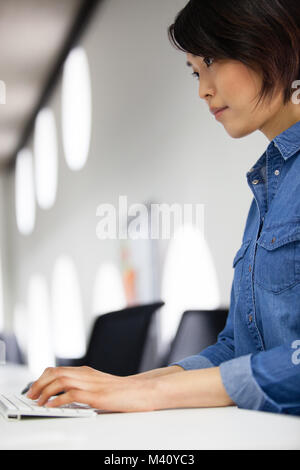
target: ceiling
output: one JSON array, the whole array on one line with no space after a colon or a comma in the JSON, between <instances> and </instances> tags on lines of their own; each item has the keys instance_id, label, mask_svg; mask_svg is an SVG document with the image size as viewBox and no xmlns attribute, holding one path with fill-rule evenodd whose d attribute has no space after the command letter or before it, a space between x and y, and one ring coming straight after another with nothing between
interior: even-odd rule
<instances>
[{"instance_id":1,"label":"ceiling","mask_svg":"<svg viewBox=\"0 0 300 470\"><path fill-rule=\"evenodd\" d=\"M0 169L5 168L13 162L25 129L33 115L48 82L57 61L65 44L82 5L82 0L0 0L0 77L2 94L0 98ZM6 93L3 95L3 85ZM6 103L2 103L4 96Z\"/></svg>"}]
</instances>

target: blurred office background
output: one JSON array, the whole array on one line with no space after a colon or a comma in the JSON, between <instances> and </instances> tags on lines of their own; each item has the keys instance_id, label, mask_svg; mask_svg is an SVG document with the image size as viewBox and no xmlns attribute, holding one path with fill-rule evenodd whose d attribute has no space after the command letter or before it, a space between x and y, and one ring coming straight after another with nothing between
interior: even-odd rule
<instances>
[{"instance_id":1,"label":"blurred office background","mask_svg":"<svg viewBox=\"0 0 300 470\"><path fill-rule=\"evenodd\" d=\"M207 105L198 96L198 86L186 64L186 56L172 47L167 36L167 29L187 0L0 0L0 77L6 96L0 107L0 332L16 335L24 360L36 375L48 365L54 365L56 357L79 358L85 355L94 319L106 313L163 300L165 304L158 312L149 331L157 341L145 368L159 365L159 354L166 351L175 334L182 314L188 310L214 310L229 307L233 257L241 244L243 230L252 196L246 181L246 174L263 152L267 143L265 137L257 133L240 140L233 140L209 112ZM118 213L119 198L122 194L128 198L128 204L203 204L206 210L203 235L192 228L176 240L101 240L96 236L97 209L100 204L112 204Z\"/></svg>"}]
</instances>

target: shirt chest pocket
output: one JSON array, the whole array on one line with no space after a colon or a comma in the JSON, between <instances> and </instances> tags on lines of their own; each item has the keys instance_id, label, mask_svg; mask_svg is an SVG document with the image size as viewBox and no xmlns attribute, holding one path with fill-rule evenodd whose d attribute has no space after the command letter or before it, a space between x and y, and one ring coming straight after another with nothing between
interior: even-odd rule
<instances>
[{"instance_id":1,"label":"shirt chest pocket","mask_svg":"<svg viewBox=\"0 0 300 470\"><path fill-rule=\"evenodd\" d=\"M248 248L250 244L251 240L248 240L242 244L240 248L237 252L234 258L233 264L234 272L234 278L233 282L235 298L236 302L238 298L240 290L244 267L245 256Z\"/></svg>"},{"instance_id":2,"label":"shirt chest pocket","mask_svg":"<svg viewBox=\"0 0 300 470\"><path fill-rule=\"evenodd\" d=\"M292 287L300 282L300 227L298 223L297 225L284 225L273 230L264 231L257 242L257 248L255 262L254 279L257 284L267 290L277 294Z\"/></svg>"}]
</instances>

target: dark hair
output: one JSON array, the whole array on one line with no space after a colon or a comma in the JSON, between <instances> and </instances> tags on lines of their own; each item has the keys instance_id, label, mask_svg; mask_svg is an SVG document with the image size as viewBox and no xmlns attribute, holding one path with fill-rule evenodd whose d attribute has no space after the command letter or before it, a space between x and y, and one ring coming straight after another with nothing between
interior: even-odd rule
<instances>
[{"instance_id":1,"label":"dark hair","mask_svg":"<svg viewBox=\"0 0 300 470\"><path fill-rule=\"evenodd\" d=\"M179 50L198 56L219 59L233 59L241 62L252 69L262 73L263 82L258 103L268 97L272 99L273 93L279 89L284 91L284 104L288 103L293 93L292 82L300 78L300 9L299 0L190 0L186 6L178 13L173 24L168 29L168 36L173 45Z\"/></svg>"}]
</instances>

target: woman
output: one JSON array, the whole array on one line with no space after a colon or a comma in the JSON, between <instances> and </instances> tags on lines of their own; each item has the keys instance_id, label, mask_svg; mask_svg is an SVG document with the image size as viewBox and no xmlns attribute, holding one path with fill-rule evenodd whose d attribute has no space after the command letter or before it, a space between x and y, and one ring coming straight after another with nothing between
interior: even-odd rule
<instances>
[{"instance_id":1,"label":"woman","mask_svg":"<svg viewBox=\"0 0 300 470\"><path fill-rule=\"evenodd\" d=\"M236 405L242 408L300 415L300 120L300 109L296 81L300 76L300 9L298 0L191 0L177 16L175 22L169 29L169 36L174 45L187 54L188 64L199 81L199 94L231 137L240 138L259 130L271 141L267 149L247 175L247 180L254 197L249 212L242 243L233 263L235 269L228 320L216 343L198 354L166 367L128 377L117 377L88 368L48 368L33 385L28 395L44 406L52 395L65 391L47 406L59 406L73 401L86 403L96 408L128 412L190 407L220 407Z\"/></svg>"}]
</instances>

